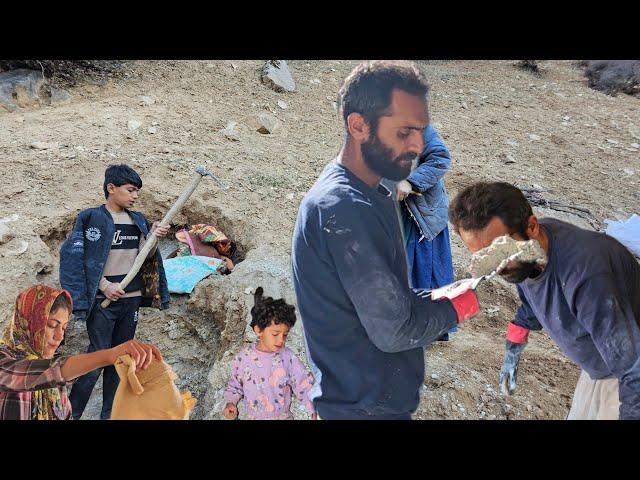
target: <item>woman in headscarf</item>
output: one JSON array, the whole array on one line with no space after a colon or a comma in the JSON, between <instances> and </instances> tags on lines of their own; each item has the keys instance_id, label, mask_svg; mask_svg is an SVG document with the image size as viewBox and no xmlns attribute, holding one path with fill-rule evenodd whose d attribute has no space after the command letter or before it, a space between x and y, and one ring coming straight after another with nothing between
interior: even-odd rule
<instances>
[{"instance_id":1,"label":"woman in headscarf","mask_svg":"<svg viewBox=\"0 0 640 480\"><path fill-rule=\"evenodd\" d=\"M70 294L65 290L42 285L35 285L21 292L16 301L14 314L0 341L0 419L27 420L62 420L71 419L71 408L66 387L76 378L95 369L114 364L120 356L128 354L145 370L151 362L152 358L163 359L157 347L131 340L113 348L70 356L56 356L55 352L62 341L72 312L72 302Z\"/></svg>"}]
</instances>

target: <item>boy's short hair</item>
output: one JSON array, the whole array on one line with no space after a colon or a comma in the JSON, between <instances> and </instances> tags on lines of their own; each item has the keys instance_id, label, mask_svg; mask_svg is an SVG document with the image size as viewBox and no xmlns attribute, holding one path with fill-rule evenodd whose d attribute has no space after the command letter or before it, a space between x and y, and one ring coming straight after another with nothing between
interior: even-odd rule
<instances>
[{"instance_id":1,"label":"boy's short hair","mask_svg":"<svg viewBox=\"0 0 640 480\"><path fill-rule=\"evenodd\" d=\"M110 165L105 171L105 178L103 186L105 197L108 199L109 194L107 188L107 184L112 184L117 187L128 184L135 185L138 189L142 188L142 181L138 173L126 164L120 164L118 165Z\"/></svg>"},{"instance_id":2,"label":"boy's short hair","mask_svg":"<svg viewBox=\"0 0 640 480\"><path fill-rule=\"evenodd\" d=\"M512 231L526 237L526 232L529 218L533 215L531 206L520 189L506 182L478 182L466 188L455 197L449 208L449 219L457 233L461 230L483 230L493 218L498 217Z\"/></svg>"},{"instance_id":3,"label":"boy's short hair","mask_svg":"<svg viewBox=\"0 0 640 480\"><path fill-rule=\"evenodd\" d=\"M273 323L276 324L285 324L291 329L296 322L295 307L286 303L283 299L274 300L272 297L263 297L263 287L258 287L254 295L254 306L251 310L252 320L250 324L251 327L258 326L261 331Z\"/></svg>"}]
</instances>

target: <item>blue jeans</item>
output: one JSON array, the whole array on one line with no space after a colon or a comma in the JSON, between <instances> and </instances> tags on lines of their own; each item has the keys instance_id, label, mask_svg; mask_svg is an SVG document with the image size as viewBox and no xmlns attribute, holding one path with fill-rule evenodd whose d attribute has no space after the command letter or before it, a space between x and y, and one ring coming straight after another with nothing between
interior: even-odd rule
<instances>
[{"instance_id":1,"label":"blue jeans","mask_svg":"<svg viewBox=\"0 0 640 480\"><path fill-rule=\"evenodd\" d=\"M90 343L87 353L110 348L121 344L134 338L138 320L138 311L141 301L141 296L128 298L123 298L112 303L105 309L99 306L103 299L97 298L95 305L86 320ZM88 373L81 377L74 383L70 395L73 418L77 420L81 417L101 372L103 371L103 401L100 419L105 420L110 418L113 399L119 383L119 378L114 366L107 366Z\"/></svg>"}]
</instances>

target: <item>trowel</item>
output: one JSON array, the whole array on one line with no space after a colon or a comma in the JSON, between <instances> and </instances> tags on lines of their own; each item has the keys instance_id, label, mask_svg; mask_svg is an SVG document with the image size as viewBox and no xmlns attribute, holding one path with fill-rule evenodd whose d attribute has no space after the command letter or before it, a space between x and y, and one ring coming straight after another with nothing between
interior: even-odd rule
<instances>
[{"instance_id":1,"label":"trowel","mask_svg":"<svg viewBox=\"0 0 640 480\"><path fill-rule=\"evenodd\" d=\"M456 297L468 290L475 290L482 281L487 280L499 273L498 268L489 274L478 277L463 279L436 289L424 291L430 295L432 300L437 300L443 298L447 298L451 299Z\"/></svg>"}]
</instances>

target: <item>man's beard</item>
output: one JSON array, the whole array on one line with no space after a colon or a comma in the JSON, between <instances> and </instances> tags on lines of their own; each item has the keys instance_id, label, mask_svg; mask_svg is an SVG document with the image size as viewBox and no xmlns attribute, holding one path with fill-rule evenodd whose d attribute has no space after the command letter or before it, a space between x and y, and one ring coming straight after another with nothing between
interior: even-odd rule
<instances>
[{"instance_id":1,"label":"man's beard","mask_svg":"<svg viewBox=\"0 0 640 480\"><path fill-rule=\"evenodd\" d=\"M416 154L409 152L393 158L393 151L382 143L376 133L371 134L369 139L361 145L361 151L365 164L374 172L384 178L394 181L399 181L404 179L411 173L411 161L404 167L399 163L403 160L413 160L416 156Z\"/></svg>"},{"instance_id":2,"label":"man's beard","mask_svg":"<svg viewBox=\"0 0 640 480\"><path fill-rule=\"evenodd\" d=\"M535 278L540 274L541 270L539 266L536 262L520 262L516 267L504 269L500 274L501 277L508 282L513 283L520 283L529 278Z\"/></svg>"}]
</instances>

